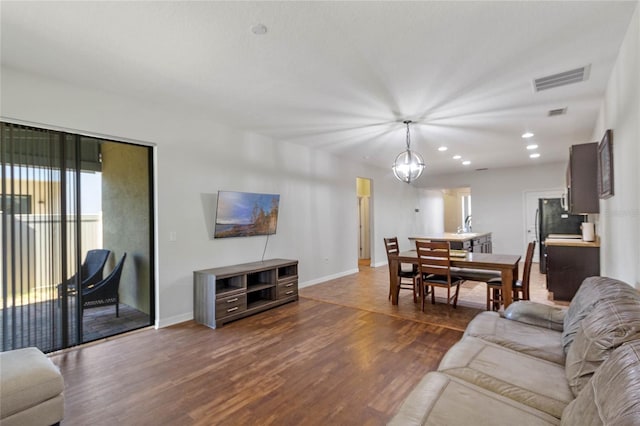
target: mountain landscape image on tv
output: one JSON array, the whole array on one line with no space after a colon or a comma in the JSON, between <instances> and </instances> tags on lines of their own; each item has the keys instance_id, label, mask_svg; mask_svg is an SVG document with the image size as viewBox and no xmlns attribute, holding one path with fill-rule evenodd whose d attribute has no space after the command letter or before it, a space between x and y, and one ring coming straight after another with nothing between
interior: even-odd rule
<instances>
[{"instance_id":1,"label":"mountain landscape image on tv","mask_svg":"<svg viewBox=\"0 0 640 426\"><path fill-rule=\"evenodd\" d=\"M276 234L279 203L279 194L267 194L227 191L218 191L215 225L214 238L241 237Z\"/></svg>"}]
</instances>

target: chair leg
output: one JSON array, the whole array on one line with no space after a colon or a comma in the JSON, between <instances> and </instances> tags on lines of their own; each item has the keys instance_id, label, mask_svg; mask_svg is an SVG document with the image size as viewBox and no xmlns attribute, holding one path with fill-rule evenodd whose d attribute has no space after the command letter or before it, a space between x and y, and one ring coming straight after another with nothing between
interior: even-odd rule
<instances>
[{"instance_id":1,"label":"chair leg","mask_svg":"<svg viewBox=\"0 0 640 426\"><path fill-rule=\"evenodd\" d=\"M487 285L486 292L487 290L486 301L486 310L489 311L491 310L491 301L492 303L491 294L491 289L489 285Z\"/></svg>"},{"instance_id":2,"label":"chair leg","mask_svg":"<svg viewBox=\"0 0 640 426\"><path fill-rule=\"evenodd\" d=\"M502 303L502 297L501 290L499 289L494 288L493 291L493 310L498 312Z\"/></svg>"},{"instance_id":3,"label":"chair leg","mask_svg":"<svg viewBox=\"0 0 640 426\"><path fill-rule=\"evenodd\" d=\"M454 299L453 308L455 308L457 307L457 303L458 299L460 286L462 284L458 283L458 285L456 287L455 297Z\"/></svg>"},{"instance_id":4,"label":"chair leg","mask_svg":"<svg viewBox=\"0 0 640 426\"><path fill-rule=\"evenodd\" d=\"M432 304L435 304L435 286L431 286L431 300Z\"/></svg>"},{"instance_id":5,"label":"chair leg","mask_svg":"<svg viewBox=\"0 0 640 426\"><path fill-rule=\"evenodd\" d=\"M413 299L414 303L417 303L418 284L418 281L414 276L413 281Z\"/></svg>"}]
</instances>

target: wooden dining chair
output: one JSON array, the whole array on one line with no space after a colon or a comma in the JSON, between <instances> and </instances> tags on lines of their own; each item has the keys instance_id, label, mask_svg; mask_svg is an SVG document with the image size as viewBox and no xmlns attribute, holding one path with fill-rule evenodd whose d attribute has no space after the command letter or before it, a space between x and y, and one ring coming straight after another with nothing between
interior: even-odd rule
<instances>
[{"instance_id":1,"label":"wooden dining chair","mask_svg":"<svg viewBox=\"0 0 640 426\"><path fill-rule=\"evenodd\" d=\"M420 274L416 265L399 263L398 265L397 278L400 289L411 289L413 292L414 303L417 303L417 298L420 288ZM384 238L385 247L387 252L388 264L391 265L389 257L391 255L397 255L399 252L398 237L393 237L391 238ZM411 281L411 287L405 282L410 279ZM390 287L388 297L391 298L391 289Z\"/></svg>"},{"instance_id":2,"label":"wooden dining chair","mask_svg":"<svg viewBox=\"0 0 640 426\"><path fill-rule=\"evenodd\" d=\"M431 287L431 298L432 304L435 304L435 287L447 288L447 304L450 304L453 298L453 308L456 308L459 292L460 285L464 279L451 273L450 258L450 247L449 242L440 242L416 241L416 246L418 262L418 268L421 280L420 295L422 303L422 311L424 311L425 301L427 287ZM451 295L451 288L455 286L455 293L453 297Z\"/></svg>"},{"instance_id":3,"label":"wooden dining chair","mask_svg":"<svg viewBox=\"0 0 640 426\"><path fill-rule=\"evenodd\" d=\"M532 262L536 243L533 241L528 244L523 272L523 276L521 280L516 279L513 283L513 301L524 300L530 300L529 287L530 275L532 266ZM487 310L499 310L502 303L503 303L502 284L502 277L498 278L494 278L487 281Z\"/></svg>"}]
</instances>

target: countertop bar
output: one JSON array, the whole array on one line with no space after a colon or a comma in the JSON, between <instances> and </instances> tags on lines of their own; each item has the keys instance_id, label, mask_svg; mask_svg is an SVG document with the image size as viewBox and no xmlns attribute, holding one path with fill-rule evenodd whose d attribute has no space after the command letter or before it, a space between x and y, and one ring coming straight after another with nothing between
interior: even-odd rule
<instances>
[{"instance_id":1,"label":"countertop bar","mask_svg":"<svg viewBox=\"0 0 640 426\"><path fill-rule=\"evenodd\" d=\"M492 234L489 232L483 232L475 233L477 232L463 233L446 233L440 233L422 236L416 237L409 237L409 241L423 240L438 241L461 242L471 240L480 237L486 236Z\"/></svg>"},{"instance_id":2,"label":"countertop bar","mask_svg":"<svg viewBox=\"0 0 640 426\"><path fill-rule=\"evenodd\" d=\"M600 247L600 240L597 236L595 241L589 242L583 241L579 239L545 239L545 246L556 246L579 247Z\"/></svg>"}]
</instances>

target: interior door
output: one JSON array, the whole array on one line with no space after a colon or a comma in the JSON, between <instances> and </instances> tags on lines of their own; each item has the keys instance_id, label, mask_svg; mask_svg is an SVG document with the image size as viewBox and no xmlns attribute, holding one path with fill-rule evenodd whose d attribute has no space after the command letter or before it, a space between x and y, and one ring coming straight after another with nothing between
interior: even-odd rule
<instances>
[{"instance_id":1,"label":"interior door","mask_svg":"<svg viewBox=\"0 0 640 426\"><path fill-rule=\"evenodd\" d=\"M537 240L537 218L538 200L541 198L558 198L562 197L563 189L549 189L551 190L529 191L525 192L525 243L521 253L525 253L529 242ZM539 262L539 250L537 249L540 243L538 240L537 243L536 249L534 253L533 262Z\"/></svg>"}]
</instances>

